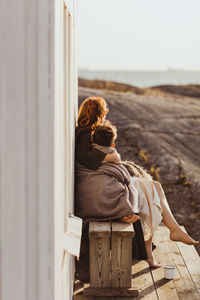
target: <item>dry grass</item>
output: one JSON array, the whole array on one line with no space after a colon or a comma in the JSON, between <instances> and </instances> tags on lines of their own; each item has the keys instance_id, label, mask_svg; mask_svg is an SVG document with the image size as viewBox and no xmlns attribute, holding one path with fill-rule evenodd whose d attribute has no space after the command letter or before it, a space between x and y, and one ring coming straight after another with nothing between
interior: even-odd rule
<instances>
[{"instance_id":1,"label":"dry grass","mask_svg":"<svg viewBox=\"0 0 200 300\"><path fill-rule=\"evenodd\" d=\"M148 155L147 150L143 149L142 149L138 151L138 156L141 161L145 164L147 164L149 160L149 153Z\"/></svg>"},{"instance_id":2,"label":"dry grass","mask_svg":"<svg viewBox=\"0 0 200 300\"><path fill-rule=\"evenodd\" d=\"M156 168L153 166L151 166L150 171L151 176L152 175L154 179L160 182L161 180L160 173L159 175L160 168Z\"/></svg>"}]
</instances>

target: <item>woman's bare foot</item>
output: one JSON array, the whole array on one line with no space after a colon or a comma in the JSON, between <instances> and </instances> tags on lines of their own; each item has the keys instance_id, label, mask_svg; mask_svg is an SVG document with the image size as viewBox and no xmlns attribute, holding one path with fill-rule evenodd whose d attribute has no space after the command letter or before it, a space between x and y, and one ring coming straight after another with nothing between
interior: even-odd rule
<instances>
[{"instance_id":1,"label":"woman's bare foot","mask_svg":"<svg viewBox=\"0 0 200 300\"><path fill-rule=\"evenodd\" d=\"M146 260L151 268L158 268L162 266L160 264L156 262L154 255L152 251L152 243L153 235L148 239L150 240L145 241L145 245L148 259Z\"/></svg>"},{"instance_id":2,"label":"woman's bare foot","mask_svg":"<svg viewBox=\"0 0 200 300\"><path fill-rule=\"evenodd\" d=\"M199 244L199 241L196 241L193 239L186 233L180 229L181 230L178 230L170 232L170 238L173 242L174 241L182 242L189 245L195 245Z\"/></svg>"},{"instance_id":3,"label":"woman's bare foot","mask_svg":"<svg viewBox=\"0 0 200 300\"><path fill-rule=\"evenodd\" d=\"M153 268L157 268L161 267L161 264L157 263L155 259L154 255L150 250L151 253L148 253L149 251L147 251L147 254L148 258L146 261L148 262L149 266L149 267Z\"/></svg>"}]
</instances>

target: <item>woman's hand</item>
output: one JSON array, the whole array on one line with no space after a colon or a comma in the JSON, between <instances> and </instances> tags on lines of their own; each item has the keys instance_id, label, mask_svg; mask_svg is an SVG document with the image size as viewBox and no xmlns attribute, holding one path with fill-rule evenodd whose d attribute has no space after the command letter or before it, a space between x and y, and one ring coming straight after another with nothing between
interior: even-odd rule
<instances>
[{"instance_id":1,"label":"woman's hand","mask_svg":"<svg viewBox=\"0 0 200 300\"><path fill-rule=\"evenodd\" d=\"M116 151L114 151L110 154L107 154L102 162L103 163L114 162L112 163L120 164L121 162L121 158L120 154Z\"/></svg>"},{"instance_id":2,"label":"woman's hand","mask_svg":"<svg viewBox=\"0 0 200 300\"><path fill-rule=\"evenodd\" d=\"M134 214L130 214L127 216L125 216L120 219L122 222L129 223L133 223L140 219L140 216Z\"/></svg>"}]
</instances>

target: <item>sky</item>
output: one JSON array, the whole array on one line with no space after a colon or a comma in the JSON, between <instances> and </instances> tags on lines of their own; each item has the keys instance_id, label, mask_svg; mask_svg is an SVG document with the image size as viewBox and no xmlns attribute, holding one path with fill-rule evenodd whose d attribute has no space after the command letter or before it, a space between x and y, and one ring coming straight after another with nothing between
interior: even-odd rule
<instances>
[{"instance_id":1,"label":"sky","mask_svg":"<svg viewBox=\"0 0 200 300\"><path fill-rule=\"evenodd\" d=\"M78 65L80 69L101 70L164 70L169 69L200 70L200 0L77 0L78 5Z\"/></svg>"}]
</instances>

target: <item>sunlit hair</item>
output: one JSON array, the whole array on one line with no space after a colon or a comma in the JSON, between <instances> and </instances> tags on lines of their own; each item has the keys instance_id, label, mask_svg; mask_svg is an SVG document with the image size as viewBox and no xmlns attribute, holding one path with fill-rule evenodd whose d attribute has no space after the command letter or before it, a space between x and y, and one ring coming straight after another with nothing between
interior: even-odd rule
<instances>
[{"instance_id":1,"label":"sunlit hair","mask_svg":"<svg viewBox=\"0 0 200 300\"><path fill-rule=\"evenodd\" d=\"M111 147L112 145L115 141L117 137L117 130L115 126L113 125L108 121L106 121L103 125L99 126L97 126L93 135L93 142L100 145L104 146Z\"/></svg>"},{"instance_id":2,"label":"sunlit hair","mask_svg":"<svg viewBox=\"0 0 200 300\"><path fill-rule=\"evenodd\" d=\"M90 127L93 131L99 124L100 126L104 117L108 113L109 109L108 110L106 100L100 97L89 97L83 101L79 109L78 116L78 126L81 127Z\"/></svg>"},{"instance_id":3,"label":"sunlit hair","mask_svg":"<svg viewBox=\"0 0 200 300\"><path fill-rule=\"evenodd\" d=\"M122 161L122 165L124 165L128 171L130 175L135 177L142 178L146 179L151 181L152 180L152 176L144 169L140 166L131 161Z\"/></svg>"}]
</instances>

